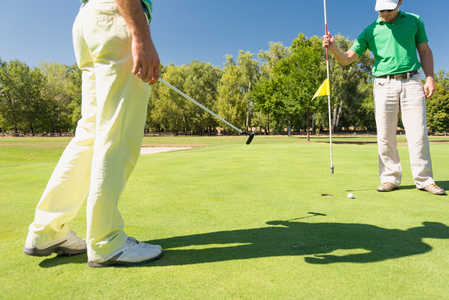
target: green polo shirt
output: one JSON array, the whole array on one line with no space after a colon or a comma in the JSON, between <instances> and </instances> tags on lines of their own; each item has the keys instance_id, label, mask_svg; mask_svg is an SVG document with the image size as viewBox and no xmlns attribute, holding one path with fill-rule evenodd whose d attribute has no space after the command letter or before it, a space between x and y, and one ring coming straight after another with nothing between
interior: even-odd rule
<instances>
[{"instance_id":1,"label":"green polo shirt","mask_svg":"<svg viewBox=\"0 0 449 300\"><path fill-rule=\"evenodd\" d=\"M398 74L412 71L420 69L421 65L418 59L417 50L417 45L428 41L423 20L418 16L410 13L406 13L399 10L400 16L392 23L383 21L379 18L365 29L358 37L351 48L360 56L368 49L373 53L375 61L373 71L373 75L377 77L390 74Z\"/></svg>"},{"instance_id":2,"label":"green polo shirt","mask_svg":"<svg viewBox=\"0 0 449 300\"><path fill-rule=\"evenodd\" d=\"M148 19L148 23L150 23L152 18L152 14L153 0L142 0L143 7Z\"/></svg>"},{"instance_id":3,"label":"green polo shirt","mask_svg":"<svg viewBox=\"0 0 449 300\"><path fill-rule=\"evenodd\" d=\"M142 2L143 8L147 17L148 21L148 23L150 23L152 18L152 4L153 0L142 0ZM89 1L87 0L79 0L82 2L80 3L85 3Z\"/></svg>"}]
</instances>

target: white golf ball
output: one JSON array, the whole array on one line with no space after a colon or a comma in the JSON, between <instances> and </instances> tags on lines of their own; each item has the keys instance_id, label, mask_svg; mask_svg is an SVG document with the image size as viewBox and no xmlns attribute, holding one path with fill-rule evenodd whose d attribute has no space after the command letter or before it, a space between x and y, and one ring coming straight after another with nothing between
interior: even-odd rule
<instances>
[{"instance_id":1,"label":"white golf ball","mask_svg":"<svg viewBox=\"0 0 449 300\"><path fill-rule=\"evenodd\" d=\"M348 193L347 197L350 199L353 199L354 197L353 193Z\"/></svg>"}]
</instances>

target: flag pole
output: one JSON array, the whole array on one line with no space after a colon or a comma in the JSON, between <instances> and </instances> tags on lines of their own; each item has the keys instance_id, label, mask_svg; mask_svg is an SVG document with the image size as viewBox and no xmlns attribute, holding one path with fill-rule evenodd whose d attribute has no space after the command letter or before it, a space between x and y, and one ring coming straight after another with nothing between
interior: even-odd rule
<instances>
[{"instance_id":1,"label":"flag pole","mask_svg":"<svg viewBox=\"0 0 449 300\"><path fill-rule=\"evenodd\" d=\"M330 147L330 161L331 165L330 168L331 174L334 174L333 158L332 143L332 127L331 110L330 93L328 93L328 105L329 123L329 127ZM326 0L324 0L324 16L325 28L325 32L326 36L328 34L327 21L327 17ZM328 49L326 46L326 54L327 74L327 78L330 89L329 70L329 58Z\"/></svg>"}]
</instances>

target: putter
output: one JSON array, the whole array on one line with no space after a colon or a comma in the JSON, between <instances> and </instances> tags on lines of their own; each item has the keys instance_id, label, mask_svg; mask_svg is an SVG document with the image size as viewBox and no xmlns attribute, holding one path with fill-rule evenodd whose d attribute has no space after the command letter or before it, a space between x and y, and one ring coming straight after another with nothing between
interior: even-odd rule
<instances>
[{"instance_id":1,"label":"putter","mask_svg":"<svg viewBox=\"0 0 449 300\"><path fill-rule=\"evenodd\" d=\"M255 133L254 131L250 133L245 131L241 130L227 121L216 114L204 106L187 95L181 91L165 81L159 77L159 81L166 85L167 86L174 91L181 95L195 104L206 111L225 123L240 133L240 134L249 135L248 140L247 138L246 144L249 145L252 141L254 137Z\"/></svg>"}]
</instances>

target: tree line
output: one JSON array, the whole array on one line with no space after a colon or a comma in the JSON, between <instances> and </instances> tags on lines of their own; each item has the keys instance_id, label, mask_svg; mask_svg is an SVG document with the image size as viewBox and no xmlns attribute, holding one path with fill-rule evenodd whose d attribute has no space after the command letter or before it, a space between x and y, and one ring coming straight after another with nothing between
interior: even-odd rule
<instances>
[{"instance_id":1,"label":"tree line","mask_svg":"<svg viewBox=\"0 0 449 300\"><path fill-rule=\"evenodd\" d=\"M331 121L329 125L327 97L318 97L312 100L314 94L326 78L326 57L319 37L306 38L301 32L288 48L279 43L270 43L268 49L255 54L240 50L237 59L227 54L223 68L196 60L187 65L178 66L172 65L161 65L161 77L237 127L265 134L290 134L300 132L308 135L328 131L330 127L334 132L354 131L363 132L375 132L374 108L372 92L373 80L371 73L374 62L368 51L355 63L349 66L341 66L330 54ZM0 131L14 134L59 133L73 132L81 115L81 72L76 65L67 66L56 63L42 62L36 67L31 68L25 63L15 60L7 62L0 59ZM205 111L161 84L155 84L152 89L149 101L145 131L183 134L204 134L233 133L232 129ZM449 74L441 69L435 76L436 94L427 101L428 126L432 133L448 132L449 126ZM353 42L339 34L336 38L339 49L348 50Z\"/></svg>"}]
</instances>

